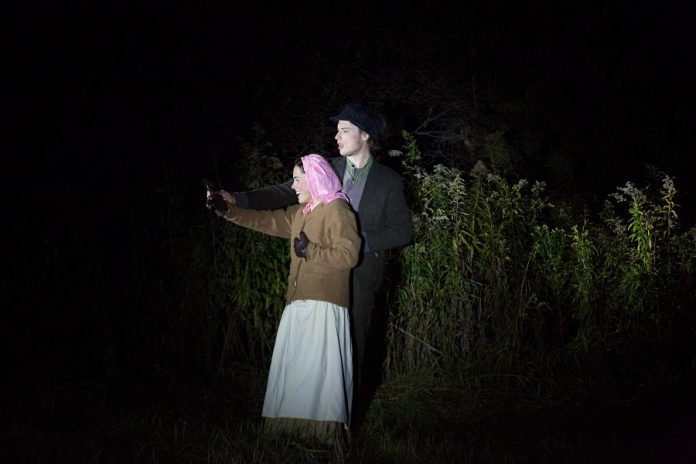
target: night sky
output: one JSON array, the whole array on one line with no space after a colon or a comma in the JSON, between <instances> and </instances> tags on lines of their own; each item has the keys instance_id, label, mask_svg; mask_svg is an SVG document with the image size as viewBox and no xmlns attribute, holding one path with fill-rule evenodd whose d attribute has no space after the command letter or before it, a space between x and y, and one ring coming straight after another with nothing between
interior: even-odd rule
<instances>
[{"instance_id":1,"label":"night sky","mask_svg":"<svg viewBox=\"0 0 696 464\"><path fill-rule=\"evenodd\" d=\"M315 147L291 139L294 125L314 124L327 144L319 148L334 156L327 116L335 114L346 101L313 102L312 87L336 84L347 98L369 102L374 95L351 93L351 76L355 69L378 80L393 72L429 69L444 76L473 61L482 76L504 95L530 101L530 117L546 143L570 151L576 165L575 190L600 196L641 175L644 163L652 163L675 177L685 211L696 204L694 173L686 167L694 155L693 114L694 88L693 17L685 7L663 2L632 1L516 2L422 2L416 7L394 1L362 6L346 2L259 2L242 13L233 1L224 6L183 4L177 1L111 1L93 2L27 2L11 10L6 116L10 145L5 154L3 195L12 219L6 229L16 258L14 276L26 282L5 282L10 290L23 289L18 298L24 303L12 313L20 324L43 319L43 303L67 297L54 288L24 284L37 277L33 270L80 263L85 272L99 269L105 281L98 285L128 295L130 280L121 276L132 263L122 262L135 238L161 212L153 198L160 188L180 199L181 217L195 217L202 207L201 177L212 176L235 186L234 155L238 138L248 137L257 123L271 134L282 131L289 139L276 141L276 152L285 160ZM421 123L407 107L397 107L387 116L398 120L404 129L413 130ZM317 111L298 110L300 100ZM14 333L29 335L35 326Z\"/></svg>"}]
</instances>

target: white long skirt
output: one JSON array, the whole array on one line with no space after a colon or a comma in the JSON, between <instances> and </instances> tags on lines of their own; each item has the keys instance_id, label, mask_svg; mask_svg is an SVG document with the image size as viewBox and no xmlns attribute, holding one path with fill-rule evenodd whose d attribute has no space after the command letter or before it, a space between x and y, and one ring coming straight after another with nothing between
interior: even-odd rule
<instances>
[{"instance_id":1,"label":"white long skirt","mask_svg":"<svg viewBox=\"0 0 696 464\"><path fill-rule=\"evenodd\" d=\"M283 311L276 338L269 374L262 416L269 418L289 418L336 422L349 425L353 388L352 351L348 310L332 303L312 300L297 300L287 305Z\"/></svg>"}]
</instances>

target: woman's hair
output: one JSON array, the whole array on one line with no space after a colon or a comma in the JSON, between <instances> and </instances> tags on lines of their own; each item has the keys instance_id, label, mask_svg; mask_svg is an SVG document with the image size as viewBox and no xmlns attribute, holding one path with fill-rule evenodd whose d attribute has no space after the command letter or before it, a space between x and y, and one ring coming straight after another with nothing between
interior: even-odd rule
<instances>
[{"instance_id":1,"label":"woman's hair","mask_svg":"<svg viewBox=\"0 0 696 464\"><path fill-rule=\"evenodd\" d=\"M293 162L294 167L298 167L303 171L301 172L305 172L302 160L302 156L300 155L295 159L294 164Z\"/></svg>"}]
</instances>

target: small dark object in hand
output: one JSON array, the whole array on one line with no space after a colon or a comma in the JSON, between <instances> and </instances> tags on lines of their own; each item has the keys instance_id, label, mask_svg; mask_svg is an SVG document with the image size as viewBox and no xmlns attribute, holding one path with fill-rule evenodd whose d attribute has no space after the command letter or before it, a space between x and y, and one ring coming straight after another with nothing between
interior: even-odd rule
<instances>
[{"instance_id":1,"label":"small dark object in hand","mask_svg":"<svg viewBox=\"0 0 696 464\"><path fill-rule=\"evenodd\" d=\"M206 207L214 212L221 217L225 216L228 210L227 204L223 198L220 194L215 193L209 196L206 200Z\"/></svg>"},{"instance_id":2,"label":"small dark object in hand","mask_svg":"<svg viewBox=\"0 0 696 464\"><path fill-rule=\"evenodd\" d=\"M305 231L301 231L298 238L294 238L294 250L297 256L302 258L306 258L306 252L309 242L308 238L304 232Z\"/></svg>"}]
</instances>

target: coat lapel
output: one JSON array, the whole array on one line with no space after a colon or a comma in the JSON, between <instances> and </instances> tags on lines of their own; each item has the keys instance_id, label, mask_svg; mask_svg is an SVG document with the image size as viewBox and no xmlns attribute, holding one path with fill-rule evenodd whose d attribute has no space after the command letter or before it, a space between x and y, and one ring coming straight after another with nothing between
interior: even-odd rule
<instances>
[{"instance_id":1,"label":"coat lapel","mask_svg":"<svg viewBox=\"0 0 696 464\"><path fill-rule=\"evenodd\" d=\"M367 175L360 205L360 215L362 219L362 222L370 223L371 219L375 216L375 209L379 204L378 198L380 195L380 166L376 159L373 159L373 163Z\"/></svg>"},{"instance_id":2,"label":"coat lapel","mask_svg":"<svg viewBox=\"0 0 696 464\"><path fill-rule=\"evenodd\" d=\"M341 156L334 158L332 158L331 163L334 170L338 177L341 184L343 180L343 175L345 171L346 161L345 157Z\"/></svg>"}]
</instances>

